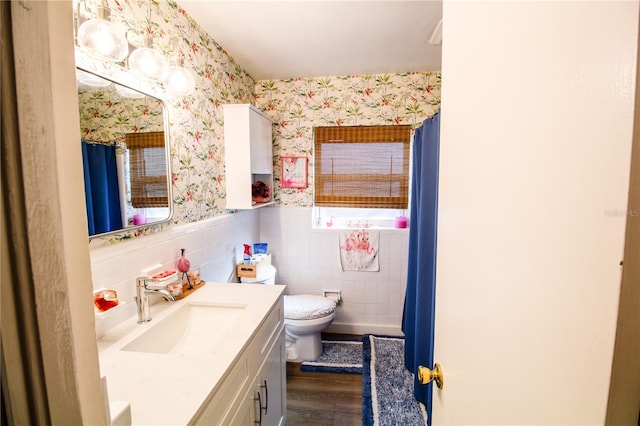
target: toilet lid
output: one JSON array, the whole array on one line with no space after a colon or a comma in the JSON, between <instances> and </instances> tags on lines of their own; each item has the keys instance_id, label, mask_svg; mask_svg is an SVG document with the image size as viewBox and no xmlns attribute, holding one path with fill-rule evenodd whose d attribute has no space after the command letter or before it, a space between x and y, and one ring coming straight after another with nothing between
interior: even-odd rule
<instances>
[{"instance_id":1,"label":"toilet lid","mask_svg":"<svg viewBox=\"0 0 640 426\"><path fill-rule=\"evenodd\" d=\"M334 312L336 305L334 301L323 296L305 295L284 295L284 314L286 319L313 319L327 316Z\"/></svg>"}]
</instances>

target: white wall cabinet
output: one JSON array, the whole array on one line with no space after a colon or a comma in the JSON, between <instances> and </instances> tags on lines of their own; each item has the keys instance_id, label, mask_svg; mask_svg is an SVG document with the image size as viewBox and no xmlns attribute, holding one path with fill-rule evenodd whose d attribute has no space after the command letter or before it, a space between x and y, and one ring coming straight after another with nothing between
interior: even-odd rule
<instances>
[{"instance_id":1,"label":"white wall cabinet","mask_svg":"<svg viewBox=\"0 0 640 426\"><path fill-rule=\"evenodd\" d=\"M270 118L250 104L230 104L224 106L224 129L226 184L226 209L250 209L273 204L273 161L272 122ZM257 181L265 182L271 189L271 200L266 202L256 202L252 201L251 185Z\"/></svg>"},{"instance_id":2,"label":"white wall cabinet","mask_svg":"<svg viewBox=\"0 0 640 426\"><path fill-rule=\"evenodd\" d=\"M235 363L230 367L226 376L216 387L208 403L200 409L200 414L191 424L207 425L281 426L285 424L286 416L286 359L284 329L283 300L281 296L279 301L266 317Z\"/></svg>"}]
</instances>

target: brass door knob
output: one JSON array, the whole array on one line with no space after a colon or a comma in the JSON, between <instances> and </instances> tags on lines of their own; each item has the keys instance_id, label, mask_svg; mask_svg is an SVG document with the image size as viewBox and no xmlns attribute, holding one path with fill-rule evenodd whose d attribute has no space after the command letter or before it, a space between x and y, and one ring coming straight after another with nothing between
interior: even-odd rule
<instances>
[{"instance_id":1,"label":"brass door knob","mask_svg":"<svg viewBox=\"0 0 640 426\"><path fill-rule=\"evenodd\" d=\"M444 384L443 374L441 366L437 363L435 363L433 370L423 366L422 365L418 366L418 381L422 384L427 384L434 380L439 389L442 389Z\"/></svg>"}]
</instances>

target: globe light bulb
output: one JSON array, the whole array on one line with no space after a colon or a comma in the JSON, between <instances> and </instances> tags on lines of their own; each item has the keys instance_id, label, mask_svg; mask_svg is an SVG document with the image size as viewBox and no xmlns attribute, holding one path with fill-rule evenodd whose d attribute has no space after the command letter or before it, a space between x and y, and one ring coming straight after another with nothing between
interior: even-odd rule
<instances>
[{"instance_id":1,"label":"globe light bulb","mask_svg":"<svg viewBox=\"0 0 640 426\"><path fill-rule=\"evenodd\" d=\"M164 56L157 50L152 47L151 37L145 37L144 45L133 51L129 57L128 62L129 68L140 77L156 81L160 81L167 75L168 69L168 65Z\"/></svg>"},{"instance_id":2,"label":"globe light bulb","mask_svg":"<svg viewBox=\"0 0 640 426\"><path fill-rule=\"evenodd\" d=\"M104 6L98 6L96 18L90 19L82 23L78 29L77 37L79 46L85 50L87 54L102 61L121 62L125 59L128 53L128 43L125 35L121 28L110 21L110 13L108 8Z\"/></svg>"},{"instance_id":3,"label":"globe light bulb","mask_svg":"<svg viewBox=\"0 0 640 426\"><path fill-rule=\"evenodd\" d=\"M165 86L168 95L173 98L186 96L192 93L195 88L195 80L191 72L185 68L179 65L174 65L169 67L169 71L163 82Z\"/></svg>"}]
</instances>

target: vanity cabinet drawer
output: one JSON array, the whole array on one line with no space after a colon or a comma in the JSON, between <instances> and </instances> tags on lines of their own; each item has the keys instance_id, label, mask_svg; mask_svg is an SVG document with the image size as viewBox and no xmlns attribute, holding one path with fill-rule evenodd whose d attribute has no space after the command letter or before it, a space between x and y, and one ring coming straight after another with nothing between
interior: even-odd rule
<instances>
[{"instance_id":1,"label":"vanity cabinet drawer","mask_svg":"<svg viewBox=\"0 0 640 426\"><path fill-rule=\"evenodd\" d=\"M256 334L254 339L255 345L254 353L258 354L259 358L262 360L271 346L273 341L282 327L284 326L283 305L283 299L281 298L266 318Z\"/></svg>"}]
</instances>

